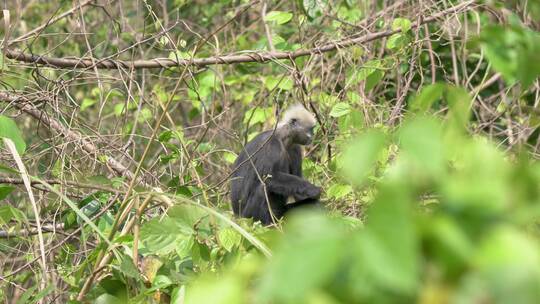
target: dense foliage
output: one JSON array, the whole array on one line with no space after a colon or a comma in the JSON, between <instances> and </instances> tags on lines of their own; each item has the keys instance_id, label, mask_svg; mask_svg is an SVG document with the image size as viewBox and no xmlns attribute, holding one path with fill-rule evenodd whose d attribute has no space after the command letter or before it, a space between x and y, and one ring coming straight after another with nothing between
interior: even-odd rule
<instances>
[{"instance_id":1,"label":"dense foliage","mask_svg":"<svg viewBox=\"0 0 540 304\"><path fill-rule=\"evenodd\" d=\"M540 151L540 4L533 1L438 1L336 0L268 1L223 0L215 1L155 0L8 1L4 3L0 68L0 298L6 303L312 303L537 303L540 296L540 163L536 160ZM299 101L316 114L318 123L314 143L305 149L304 177L324 188L324 210L297 212L271 228L232 215L227 184L236 155L246 141L274 125L282 109Z\"/></svg>"}]
</instances>

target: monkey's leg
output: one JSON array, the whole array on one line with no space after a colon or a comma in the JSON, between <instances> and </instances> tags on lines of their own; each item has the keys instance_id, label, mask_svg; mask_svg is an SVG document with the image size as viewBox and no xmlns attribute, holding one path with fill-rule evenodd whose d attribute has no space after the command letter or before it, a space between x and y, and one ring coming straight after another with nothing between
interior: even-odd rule
<instances>
[{"instance_id":1,"label":"monkey's leg","mask_svg":"<svg viewBox=\"0 0 540 304\"><path fill-rule=\"evenodd\" d=\"M284 205L285 202L281 202L273 196L271 192L266 194L262 184L260 184L251 195L247 202L245 207L242 211L242 216L245 217L252 218L256 221L261 221L264 225L268 225L274 223L274 221L282 218L287 209Z\"/></svg>"}]
</instances>

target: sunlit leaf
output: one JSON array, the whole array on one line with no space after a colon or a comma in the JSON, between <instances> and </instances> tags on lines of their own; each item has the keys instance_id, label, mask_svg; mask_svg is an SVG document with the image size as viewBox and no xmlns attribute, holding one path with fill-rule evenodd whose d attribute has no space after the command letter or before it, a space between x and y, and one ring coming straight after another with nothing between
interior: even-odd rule
<instances>
[{"instance_id":1,"label":"sunlit leaf","mask_svg":"<svg viewBox=\"0 0 540 304\"><path fill-rule=\"evenodd\" d=\"M330 111L330 116L335 117L340 117L349 114L351 110L351 108L349 104L342 102L335 104L332 108L331 113Z\"/></svg>"},{"instance_id":2,"label":"sunlit leaf","mask_svg":"<svg viewBox=\"0 0 540 304\"><path fill-rule=\"evenodd\" d=\"M411 28L412 23L411 22L409 19L403 18L395 18L392 24L392 30L400 30L404 33L408 32Z\"/></svg>"},{"instance_id":3,"label":"sunlit leaf","mask_svg":"<svg viewBox=\"0 0 540 304\"><path fill-rule=\"evenodd\" d=\"M218 237L221 244L227 251L232 251L233 247L239 245L242 239L240 234L237 233L234 229L230 228L224 228L219 231Z\"/></svg>"},{"instance_id":4,"label":"sunlit leaf","mask_svg":"<svg viewBox=\"0 0 540 304\"><path fill-rule=\"evenodd\" d=\"M293 14L289 12L277 11L271 11L267 13L265 17L265 21L273 21L277 23L278 24L284 24L288 22L292 19Z\"/></svg>"},{"instance_id":5,"label":"sunlit leaf","mask_svg":"<svg viewBox=\"0 0 540 304\"><path fill-rule=\"evenodd\" d=\"M343 197L352 192L352 186L343 184L333 184L326 192L326 194L330 197L337 199L339 199Z\"/></svg>"}]
</instances>

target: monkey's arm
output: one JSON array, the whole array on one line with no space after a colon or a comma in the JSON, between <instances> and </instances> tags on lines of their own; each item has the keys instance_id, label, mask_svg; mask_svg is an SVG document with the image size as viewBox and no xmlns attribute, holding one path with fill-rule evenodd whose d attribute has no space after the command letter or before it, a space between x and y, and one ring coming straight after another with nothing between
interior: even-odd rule
<instances>
[{"instance_id":1,"label":"monkey's arm","mask_svg":"<svg viewBox=\"0 0 540 304\"><path fill-rule=\"evenodd\" d=\"M268 189L270 192L285 196L294 196L298 200L302 200L310 198L314 199L318 199L320 197L321 189L305 180L297 176L281 172L277 172L270 177L266 181Z\"/></svg>"},{"instance_id":2,"label":"monkey's arm","mask_svg":"<svg viewBox=\"0 0 540 304\"><path fill-rule=\"evenodd\" d=\"M298 207L309 205L315 205L319 203L319 199L313 198L310 198L306 199L294 202L295 203L290 203L286 205L288 211L289 210Z\"/></svg>"},{"instance_id":3,"label":"monkey's arm","mask_svg":"<svg viewBox=\"0 0 540 304\"><path fill-rule=\"evenodd\" d=\"M290 173L299 177L303 177L302 170L302 164L303 158L302 153L302 149L299 145L294 147L288 151L290 163L290 168L291 172Z\"/></svg>"}]
</instances>

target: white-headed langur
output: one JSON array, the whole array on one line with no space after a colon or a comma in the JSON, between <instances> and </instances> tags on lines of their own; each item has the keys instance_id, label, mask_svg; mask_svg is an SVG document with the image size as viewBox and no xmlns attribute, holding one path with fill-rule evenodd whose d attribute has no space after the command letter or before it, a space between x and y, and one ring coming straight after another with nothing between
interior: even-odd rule
<instances>
[{"instance_id":1,"label":"white-headed langur","mask_svg":"<svg viewBox=\"0 0 540 304\"><path fill-rule=\"evenodd\" d=\"M300 104L295 104L284 113L276 128L259 134L245 146L233 165L233 174L231 180L231 197L233 210L236 216L250 218L268 225L283 217L285 213L292 209L302 206L317 204L319 200L321 189L302 178L302 168L303 152L301 146L311 143L316 122L315 117ZM287 203L291 197L295 202Z\"/></svg>"}]
</instances>

